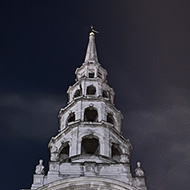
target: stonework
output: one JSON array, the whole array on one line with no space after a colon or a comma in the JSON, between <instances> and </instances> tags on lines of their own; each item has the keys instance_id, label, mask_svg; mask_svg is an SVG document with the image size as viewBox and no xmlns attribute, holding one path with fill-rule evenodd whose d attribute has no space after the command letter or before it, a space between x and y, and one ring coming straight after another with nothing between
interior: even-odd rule
<instances>
[{"instance_id":1,"label":"stonework","mask_svg":"<svg viewBox=\"0 0 190 190\"><path fill-rule=\"evenodd\" d=\"M107 72L102 67L98 61L98 59L95 42L95 35L92 31L89 36L89 40L85 60L81 67L76 70L76 83L68 88L68 103L66 107L61 109L59 113L60 126L58 135L51 138L48 146L50 150L50 155L49 170L45 176L43 162L44 161L40 160L33 177L33 183L30 190L38 189L39 190L76 190L85 190L89 189L94 190L147 190L144 173L139 162L137 164L137 168L135 171L135 177L132 177L130 169L130 156L132 147L130 141L122 136L121 129L121 122L123 117L120 111L115 108L114 103L114 90L108 85L106 80Z\"/></svg>"}]
</instances>

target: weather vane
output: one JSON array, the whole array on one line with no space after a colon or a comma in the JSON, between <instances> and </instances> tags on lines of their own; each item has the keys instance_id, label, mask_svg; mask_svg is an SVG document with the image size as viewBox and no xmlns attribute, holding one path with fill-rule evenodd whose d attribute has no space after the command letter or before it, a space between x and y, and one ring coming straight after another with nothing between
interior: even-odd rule
<instances>
[{"instance_id":1,"label":"weather vane","mask_svg":"<svg viewBox=\"0 0 190 190\"><path fill-rule=\"evenodd\" d=\"M93 29L95 28L92 26L91 25L91 30L90 35L94 35L94 33L98 33L98 31Z\"/></svg>"}]
</instances>

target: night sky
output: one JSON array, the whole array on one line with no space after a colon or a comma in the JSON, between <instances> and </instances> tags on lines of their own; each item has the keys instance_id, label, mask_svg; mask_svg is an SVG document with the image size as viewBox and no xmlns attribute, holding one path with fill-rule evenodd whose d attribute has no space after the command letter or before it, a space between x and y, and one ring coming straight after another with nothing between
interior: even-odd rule
<instances>
[{"instance_id":1,"label":"night sky","mask_svg":"<svg viewBox=\"0 0 190 190\"><path fill-rule=\"evenodd\" d=\"M124 114L123 127L123 133L125 137L130 139L133 147L131 162L132 174L137 161L141 161L147 177L147 185L150 190L190 190L190 73L190 2L183 0L98 0L94 1L84 0L58 0L54 1L46 0L3 0L0 9L0 129L0 149L1 153L0 160L0 189L9 190L18 190L22 188L30 188L35 167L41 157L44 161L47 170L49 156L48 143L51 137L58 133L58 120L57 116L60 108L66 106L67 96L66 92L69 86L75 83L75 69L83 63L85 55L90 24L100 32L96 36L96 42L99 60L101 64L108 72L108 84L115 89L115 105Z\"/></svg>"}]
</instances>

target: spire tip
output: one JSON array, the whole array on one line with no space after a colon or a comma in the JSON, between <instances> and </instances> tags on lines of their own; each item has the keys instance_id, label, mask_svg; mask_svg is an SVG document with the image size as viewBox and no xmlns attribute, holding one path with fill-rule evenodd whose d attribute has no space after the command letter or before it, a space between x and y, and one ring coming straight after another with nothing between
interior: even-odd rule
<instances>
[{"instance_id":1,"label":"spire tip","mask_svg":"<svg viewBox=\"0 0 190 190\"><path fill-rule=\"evenodd\" d=\"M90 29L91 27L91 31L89 35L91 36L92 35L96 35L94 34L99 32L93 28L95 27L91 26Z\"/></svg>"},{"instance_id":2,"label":"spire tip","mask_svg":"<svg viewBox=\"0 0 190 190\"><path fill-rule=\"evenodd\" d=\"M93 26L91 26L91 30L89 36L89 40L86 53L85 60L84 62L86 63L87 62L97 62L98 64L98 58L96 49L95 40L95 33L98 33L98 31L94 30Z\"/></svg>"}]
</instances>

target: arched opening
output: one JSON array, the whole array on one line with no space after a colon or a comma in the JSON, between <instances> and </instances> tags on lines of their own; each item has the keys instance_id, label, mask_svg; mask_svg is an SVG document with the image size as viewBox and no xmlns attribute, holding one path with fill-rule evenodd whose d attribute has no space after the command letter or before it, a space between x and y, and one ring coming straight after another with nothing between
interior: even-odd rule
<instances>
[{"instance_id":1,"label":"arched opening","mask_svg":"<svg viewBox=\"0 0 190 190\"><path fill-rule=\"evenodd\" d=\"M105 90L103 90L102 95L103 97L108 98L108 92Z\"/></svg>"},{"instance_id":2,"label":"arched opening","mask_svg":"<svg viewBox=\"0 0 190 190\"><path fill-rule=\"evenodd\" d=\"M69 145L70 144L67 143L63 144L63 146L59 156L59 158L61 162L66 161L69 157Z\"/></svg>"},{"instance_id":3,"label":"arched opening","mask_svg":"<svg viewBox=\"0 0 190 190\"><path fill-rule=\"evenodd\" d=\"M68 123L75 121L75 113L73 112L69 114L67 122Z\"/></svg>"},{"instance_id":4,"label":"arched opening","mask_svg":"<svg viewBox=\"0 0 190 190\"><path fill-rule=\"evenodd\" d=\"M89 78L94 78L94 73L89 73Z\"/></svg>"},{"instance_id":5,"label":"arched opening","mask_svg":"<svg viewBox=\"0 0 190 190\"><path fill-rule=\"evenodd\" d=\"M112 158L113 159L117 161L120 161L121 156L122 152L121 149L120 149L118 144L113 144L112 147L111 152L112 150L112 156L111 154Z\"/></svg>"},{"instance_id":6,"label":"arched opening","mask_svg":"<svg viewBox=\"0 0 190 190\"><path fill-rule=\"evenodd\" d=\"M111 124L114 124L114 121L113 114L109 113L107 115L107 122Z\"/></svg>"},{"instance_id":7,"label":"arched opening","mask_svg":"<svg viewBox=\"0 0 190 190\"><path fill-rule=\"evenodd\" d=\"M77 89L74 94L74 98L81 96L81 90L79 89Z\"/></svg>"},{"instance_id":8,"label":"arched opening","mask_svg":"<svg viewBox=\"0 0 190 190\"><path fill-rule=\"evenodd\" d=\"M100 147L99 142L99 140L95 138L91 135L89 136L88 136L84 138L83 138L81 146L81 154L99 154L99 145Z\"/></svg>"},{"instance_id":9,"label":"arched opening","mask_svg":"<svg viewBox=\"0 0 190 190\"><path fill-rule=\"evenodd\" d=\"M87 95L95 95L96 93L96 88L92 85L91 85L87 87Z\"/></svg>"},{"instance_id":10,"label":"arched opening","mask_svg":"<svg viewBox=\"0 0 190 190\"><path fill-rule=\"evenodd\" d=\"M98 121L98 114L97 110L93 107L89 107L85 109L84 116L84 121L94 122Z\"/></svg>"}]
</instances>

